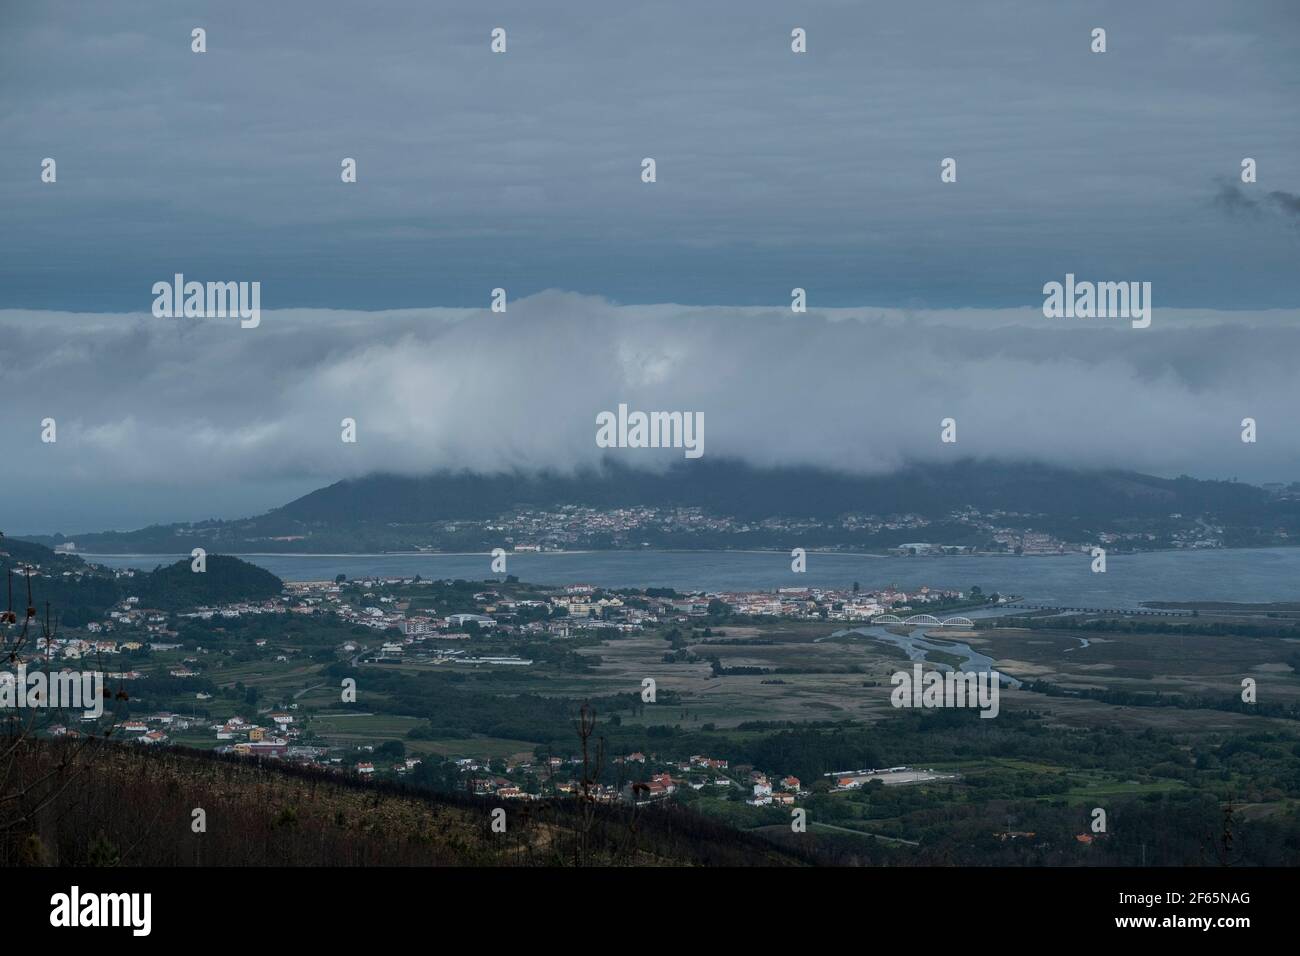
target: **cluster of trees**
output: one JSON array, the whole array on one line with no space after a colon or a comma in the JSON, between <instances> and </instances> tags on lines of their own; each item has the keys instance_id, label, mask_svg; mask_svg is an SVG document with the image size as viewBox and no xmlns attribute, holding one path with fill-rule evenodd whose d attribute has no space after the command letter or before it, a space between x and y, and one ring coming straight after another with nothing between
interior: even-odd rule
<instances>
[{"instance_id":1,"label":"cluster of trees","mask_svg":"<svg viewBox=\"0 0 1300 956\"><path fill-rule=\"evenodd\" d=\"M1189 636L1268 638L1300 640L1300 622L1284 619L1264 624L1227 621L1166 622L1132 619L1094 619L1082 620L1072 617L1052 618L1051 627L1055 629L1114 633Z\"/></svg>"},{"instance_id":2,"label":"cluster of trees","mask_svg":"<svg viewBox=\"0 0 1300 956\"><path fill-rule=\"evenodd\" d=\"M1272 701L1247 703L1237 696L1216 697L1201 695L1094 688L1068 689L1044 680L1036 680L1023 685L1023 689L1053 697L1069 697L1095 700L1118 706L1151 707L1169 707L1181 709L1207 709L1294 720L1300 720L1300 705L1289 702Z\"/></svg>"}]
</instances>

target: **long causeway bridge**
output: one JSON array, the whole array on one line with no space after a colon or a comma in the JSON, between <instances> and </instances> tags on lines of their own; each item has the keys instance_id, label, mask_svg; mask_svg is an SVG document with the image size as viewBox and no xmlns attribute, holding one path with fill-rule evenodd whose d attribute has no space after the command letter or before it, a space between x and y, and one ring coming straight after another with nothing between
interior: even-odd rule
<instances>
[{"instance_id":1,"label":"long causeway bridge","mask_svg":"<svg viewBox=\"0 0 1300 956\"><path fill-rule=\"evenodd\" d=\"M1133 616L1186 617L1195 616L1191 610L1171 609L1166 610L1148 609L1085 607L1071 607L1043 604L1017 603L1000 606L1009 609L1022 609L1061 612L1094 613Z\"/></svg>"}]
</instances>

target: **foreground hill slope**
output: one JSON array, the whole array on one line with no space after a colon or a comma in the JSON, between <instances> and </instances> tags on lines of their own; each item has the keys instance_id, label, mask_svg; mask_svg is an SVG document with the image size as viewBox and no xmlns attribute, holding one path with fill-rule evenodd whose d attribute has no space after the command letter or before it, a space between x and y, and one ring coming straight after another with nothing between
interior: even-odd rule
<instances>
[{"instance_id":1,"label":"foreground hill slope","mask_svg":"<svg viewBox=\"0 0 1300 956\"><path fill-rule=\"evenodd\" d=\"M470 797L452 797L238 758L221 758L196 752L83 741L27 740L5 759L13 773L5 779L45 780L42 792L27 791L22 804L33 807L50 798L30 819L10 820L14 813L0 813L0 866L28 865L217 866L311 866L798 865L807 859L680 808L640 810L593 806L588 817L576 801L500 804ZM492 830L492 809L506 810L506 833ZM206 832L195 833L196 810L202 810Z\"/></svg>"}]
</instances>

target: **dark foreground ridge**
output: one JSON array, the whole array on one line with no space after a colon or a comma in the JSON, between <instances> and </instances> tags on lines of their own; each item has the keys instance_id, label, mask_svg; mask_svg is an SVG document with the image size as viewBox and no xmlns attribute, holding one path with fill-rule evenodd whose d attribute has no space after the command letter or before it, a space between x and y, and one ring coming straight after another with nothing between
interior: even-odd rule
<instances>
[{"instance_id":1,"label":"dark foreground ridge","mask_svg":"<svg viewBox=\"0 0 1300 956\"><path fill-rule=\"evenodd\" d=\"M0 833L0 866L281 866L304 867L371 866L785 866L814 863L812 855L778 846L673 805L645 809L588 805L577 799L532 804L435 793L391 783L363 781L318 770L179 748L151 750L99 741L94 744L27 739L19 742L11 758L17 778L42 782L24 792L24 801L39 808L34 816ZM493 810L505 810L505 833L493 829ZM196 830L200 810L204 832Z\"/></svg>"}]
</instances>

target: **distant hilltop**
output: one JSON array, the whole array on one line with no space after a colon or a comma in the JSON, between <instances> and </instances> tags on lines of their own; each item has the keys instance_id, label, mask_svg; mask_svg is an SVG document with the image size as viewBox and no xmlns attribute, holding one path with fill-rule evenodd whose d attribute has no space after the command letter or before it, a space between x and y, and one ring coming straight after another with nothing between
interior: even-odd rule
<instances>
[{"instance_id":1,"label":"distant hilltop","mask_svg":"<svg viewBox=\"0 0 1300 956\"><path fill-rule=\"evenodd\" d=\"M13 606L22 609L30 582L37 612L42 615L47 601L63 625L77 627L97 618L126 599L140 608L173 611L196 606L276 599L284 588L283 581L272 573L230 555L207 554L205 573L194 573L190 558L144 570L116 572L88 564L80 557L51 550L39 543L7 538L0 539L0 587L11 577Z\"/></svg>"},{"instance_id":2,"label":"distant hilltop","mask_svg":"<svg viewBox=\"0 0 1300 956\"><path fill-rule=\"evenodd\" d=\"M186 553L195 545L233 553L365 553L408 550L478 550L503 545L522 549L681 547L687 548L788 547L793 531L828 547L887 550L918 539L982 549L993 543L987 530L1000 522L1072 541L1137 531L1153 546L1196 528L1213 547L1289 543L1300 533L1300 485L1267 489L1238 482L1158 477L1120 470L1075 470L1043 465L970 460L946 465L912 465L888 474L863 476L811 468L756 468L736 461L703 459L680 462L660 472L612 464L567 475L552 472L485 474L451 470L421 477L378 475L337 482L255 518L157 526L134 531L31 537L53 548L75 540L78 553ZM506 528L492 519L511 516ZM564 512L584 513L563 521ZM994 517L973 522L968 515Z\"/></svg>"}]
</instances>

